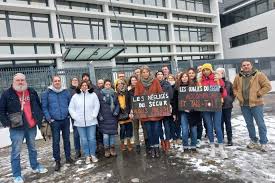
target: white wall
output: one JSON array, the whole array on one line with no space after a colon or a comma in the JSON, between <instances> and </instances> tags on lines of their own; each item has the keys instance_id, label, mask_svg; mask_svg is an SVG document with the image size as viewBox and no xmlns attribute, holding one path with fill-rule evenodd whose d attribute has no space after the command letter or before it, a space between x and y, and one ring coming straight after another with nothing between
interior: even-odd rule
<instances>
[{"instance_id":1,"label":"white wall","mask_svg":"<svg viewBox=\"0 0 275 183\"><path fill-rule=\"evenodd\" d=\"M224 55L225 59L234 58L241 58L262 57L266 57L275 56L275 9L248 19L223 28L222 29L223 44L224 50ZM249 32L259 29L263 28L267 26L268 35L268 39L261 41L241 46L233 48L230 48L230 38L236 36Z\"/></svg>"}]
</instances>

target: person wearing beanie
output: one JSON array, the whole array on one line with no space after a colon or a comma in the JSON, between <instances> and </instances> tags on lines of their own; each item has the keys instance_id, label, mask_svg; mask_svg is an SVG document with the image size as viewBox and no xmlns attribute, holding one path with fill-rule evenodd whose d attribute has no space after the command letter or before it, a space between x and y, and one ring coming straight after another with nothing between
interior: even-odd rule
<instances>
[{"instance_id":1,"label":"person wearing beanie","mask_svg":"<svg viewBox=\"0 0 275 183\"><path fill-rule=\"evenodd\" d=\"M205 111L201 113L203 113L203 117L206 123L207 127L207 133L210 143L211 148L210 157L214 158L215 157L215 153L214 134L214 127L215 129L218 141L220 154L223 159L227 159L228 157L224 150L223 143L223 138L222 134L221 125L222 110L220 111ZM201 80L197 82L199 86L216 86L216 85L220 86L221 96L222 94L222 99L227 96L226 90L224 88L224 81L221 79L215 79L215 75L213 71L212 65L208 63L202 65L202 73Z\"/></svg>"},{"instance_id":2,"label":"person wearing beanie","mask_svg":"<svg viewBox=\"0 0 275 183\"><path fill-rule=\"evenodd\" d=\"M220 79L221 77L225 84L225 89L227 93L227 95L228 96L224 97L224 102L222 108L222 115L221 126L223 135L224 137L224 124L226 128L227 138L227 144L228 146L232 146L233 145L232 138L232 134L231 117L232 111L234 99L235 99L233 91L233 85L230 81L226 79L226 73L224 68L217 68L216 71L216 73L220 75Z\"/></svg>"}]
</instances>

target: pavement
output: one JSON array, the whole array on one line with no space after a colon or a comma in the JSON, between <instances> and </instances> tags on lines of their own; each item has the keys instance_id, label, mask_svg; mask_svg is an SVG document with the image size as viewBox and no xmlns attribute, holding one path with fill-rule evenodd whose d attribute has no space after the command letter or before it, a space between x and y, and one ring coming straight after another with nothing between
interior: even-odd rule
<instances>
[{"instance_id":1,"label":"pavement","mask_svg":"<svg viewBox=\"0 0 275 183\"><path fill-rule=\"evenodd\" d=\"M21 155L21 159L22 173L25 178L25 182L39 183L45 182L49 183L53 182L58 183L76 182L123 183L133 182L152 183L175 183L180 182L191 183L198 182L211 183L226 182L230 183L249 182L275 182L275 162L274 153L275 145L274 141L275 133L275 126L273 125L275 121L275 94L270 94L265 97L266 104L264 108L268 123L267 125L270 130L269 138L271 139L271 148L270 152L264 154L258 151L247 150L245 147L248 140L248 134L237 103L234 104L232 124L235 142L233 147L226 147L229 156L229 160L222 160L219 158L209 159L209 147L207 139L203 139L203 144L198 154L186 154L182 152L181 146L176 146L171 149L170 153L166 154L163 153L159 159L154 159L147 157L143 145L140 155L133 150L132 152L121 152L117 146L118 157L104 158L102 154L98 154L99 162L94 164L86 165L84 158L77 160L74 165L70 165L64 164L64 158L62 160L62 167L60 172L54 172L54 161L52 157L51 141L38 140L36 144L38 152L39 162L49 170L46 174L34 174L30 169L27 150L24 144ZM0 182L5 183L12 182L12 177L10 165L10 147L0 149L1 158L0 159ZM62 150L61 157L65 157Z\"/></svg>"}]
</instances>

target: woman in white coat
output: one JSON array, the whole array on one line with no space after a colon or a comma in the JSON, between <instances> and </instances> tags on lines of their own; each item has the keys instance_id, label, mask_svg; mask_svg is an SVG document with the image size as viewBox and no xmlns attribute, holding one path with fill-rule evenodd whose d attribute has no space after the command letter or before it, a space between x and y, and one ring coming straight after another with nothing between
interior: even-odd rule
<instances>
[{"instance_id":1,"label":"woman in white coat","mask_svg":"<svg viewBox=\"0 0 275 183\"><path fill-rule=\"evenodd\" d=\"M76 94L74 94L70 102L69 108L69 112L74 121L74 126L76 126L80 136L81 144L84 154L86 158L86 164L90 164L90 161L95 162L99 161L98 160L95 155L96 147L96 126L98 123L97 118L100 107L99 99L98 98L96 94L95 94L87 81L82 81L79 86L76 90Z\"/></svg>"}]
</instances>

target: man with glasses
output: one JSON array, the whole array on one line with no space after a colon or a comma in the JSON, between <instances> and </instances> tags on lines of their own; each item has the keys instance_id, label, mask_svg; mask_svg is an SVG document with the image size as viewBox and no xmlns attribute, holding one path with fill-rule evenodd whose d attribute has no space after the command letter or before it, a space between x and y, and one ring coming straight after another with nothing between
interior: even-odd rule
<instances>
[{"instance_id":1,"label":"man with glasses","mask_svg":"<svg viewBox=\"0 0 275 183\"><path fill-rule=\"evenodd\" d=\"M264 104L263 100L263 96L268 93L271 89L271 85L268 79L265 74L253 68L252 62L249 60L244 60L241 65L241 71L235 78L233 85L233 91L235 96L239 101L241 108L242 113L246 122L249 135L251 141L247 146L247 148L254 149L259 149L264 152L268 151L267 150L267 145L266 145L268 141L267 136L267 131L264 119L263 110L263 106ZM258 139L256 136L255 126L253 121L253 117L254 118L258 126L259 133L260 139L259 141L261 145L260 147L258 143Z\"/></svg>"}]
</instances>

